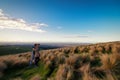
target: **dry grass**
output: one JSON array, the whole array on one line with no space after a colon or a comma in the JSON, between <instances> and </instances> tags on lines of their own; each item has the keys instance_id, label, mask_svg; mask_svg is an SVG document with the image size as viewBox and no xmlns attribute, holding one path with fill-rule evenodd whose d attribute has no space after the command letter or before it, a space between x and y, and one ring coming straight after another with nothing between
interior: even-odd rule
<instances>
[{"instance_id":1,"label":"dry grass","mask_svg":"<svg viewBox=\"0 0 120 80\"><path fill-rule=\"evenodd\" d=\"M70 56L68 56L70 57L66 59L66 61L67 65L74 66L72 65L76 64L76 62L80 57L80 55L75 54Z\"/></svg>"},{"instance_id":2,"label":"dry grass","mask_svg":"<svg viewBox=\"0 0 120 80\"><path fill-rule=\"evenodd\" d=\"M111 45L109 44L105 44L107 45L103 47L105 47L105 51L110 51L110 49Z\"/></svg>"},{"instance_id":3,"label":"dry grass","mask_svg":"<svg viewBox=\"0 0 120 80\"><path fill-rule=\"evenodd\" d=\"M4 62L0 62L0 72L4 71L7 67L7 66Z\"/></svg>"},{"instance_id":4,"label":"dry grass","mask_svg":"<svg viewBox=\"0 0 120 80\"><path fill-rule=\"evenodd\" d=\"M117 75L120 75L118 68L119 70L120 68L120 64L118 64L118 61L120 63L120 54L116 53L113 54L109 54L111 55L105 54L104 54L101 56L100 56L102 64L104 65L101 66L101 70L102 69L106 72L107 76L107 80L117 80L116 74ZM116 73L117 71L117 74Z\"/></svg>"},{"instance_id":5,"label":"dry grass","mask_svg":"<svg viewBox=\"0 0 120 80\"><path fill-rule=\"evenodd\" d=\"M103 51L103 49L100 45L98 48L97 46L97 51L100 53L104 52Z\"/></svg>"},{"instance_id":6,"label":"dry grass","mask_svg":"<svg viewBox=\"0 0 120 80\"><path fill-rule=\"evenodd\" d=\"M0 72L0 79L3 75L3 72Z\"/></svg>"},{"instance_id":7,"label":"dry grass","mask_svg":"<svg viewBox=\"0 0 120 80\"><path fill-rule=\"evenodd\" d=\"M52 63L51 61L47 61L45 64L45 67L46 69L50 67Z\"/></svg>"},{"instance_id":8,"label":"dry grass","mask_svg":"<svg viewBox=\"0 0 120 80\"><path fill-rule=\"evenodd\" d=\"M23 80L19 77L15 78L9 79L12 80Z\"/></svg>"},{"instance_id":9,"label":"dry grass","mask_svg":"<svg viewBox=\"0 0 120 80\"><path fill-rule=\"evenodd\" d=\"M29 61L29 59L26 57L30 55L28 53L24 53L19 55L19 54L16 54L16 55L7 55L7 56L0 56L0 73L2 75L4 74L4 71L6 69L15 66L17 67L17 66L24 66L24 64L28 64ZM20 56L20 55L22 55ZM22 65L23 64L23 65Z\"/></svg>"},{"instance_id":10,"label":"dry grass","mask_svg":"<svg viewBox=\"0 0 120 80\"><path fill-rule=\"evenodd\" d=\"M73 80L74 79L74 75L73 70L72 68L69 68L67 75L67 79L65 80Z\"/></svg>"},{"instance_id":11,"label":"dry grass","mask_svg":"<svg viewBox=\"0 0 120 80\"><path fill-rule=\"evenodd\" d=\"M80 70L83 74L83 80L92 80L92 79L89 72L90 72L90 65L88 64L85 65L80 68Z\"/></svg>"},{"instance_id":12,"label":"dry grass","mask_svg":"<svg viewBox=\"0 0 120 80\"><path fill-rule=\"evenodd\" d=\"M120 55L120 45L118 44L114 44L116 45L113 45L112 49L112 53L119 53Z\"/></svg>"},{"instance_id":13,"label":"dry grass","mask_svg":"<svg viewBox=\"0 0 120 80\"><path fill-rule=\"evenodd\" d=\"M31 80L41 80L41 78L39 74L37 74L30 79Z\"/></svg>"},{"instance_id":14,"label":"dry grass","mask_svg":"<svg viewBox=\"0 0 120 80\"><path fill-rule=\"evenodd\" d=\"M96 53L95 52L96 49L95 46L90 46L89 54L90 53L93 57Z\"/></svg>"},{"instance_id":15,"label":"dry grass","mask_svg":"<svg viewBox=\"0 0 120 80\"><path fill-rule=\"evenodd\" d=\"M102 56L100 56L102 64L104 65L100 66L105 70L112 70L110 69L114 68L115 65L117 60L117 55L115 54L109 54L111 55L107 54L102 54Z\"/></svg>"},{"instance_id":16,"label":"dry grass","mask_svg":"<svg viewBox=\"0 0 120 80\"><path fill-rule=\"evenodd\" d=\"M60 65L56 75L56 80L66 80L68 71L68 68L66 64L62 65Z\"/></svg>"},{"instance_id":17,"label":"dry grass","mask_svg":"<svg viewBox=\"0 0 120 80\"><path fill-rule=\"evenodd\" d=\"M63 53L59 53L57 56L57 62L58 60L57 64L59 65L60 64L64 64L66 60L66 58L64 54Z\"/></svg>"},{"instance_id":18,"label":"dry grass","mask_svg":"<svg viewBox=\"0 0 120 80\"><path fill-rule=\"evenodd\" d=\"M55 80L91 80L115 80L119 79L116 77L116 70L117 72L118 73L120 73L119 68L120 70L120 64L117 63L120 63L120 42L111 42L109 43L102 43L89 45L68 47L56 49L49 50L45 50L40 52L41 54L40 59L41 57L41 62L43 62L44 63L46 68L48 68L53 65L51 64L53 63L58 67L58 71L57 69L55 76L53 78L49 78L50 80L54 80L55 77ZM19 65L23 63L28 63L28 62L30 58L30 54L32 53L23 53L25 54L16 55L12 55L0 57L0 74L3 75L2 71L4 71L8 66L9 65L13 66L14 65ZM90 66L95 64L99 65L96 60L96 58L100 58L100 62L103 64L99 66L94 66L92 67ZM39 80L41 79L39 75L37 75L33 77L32 76L31 80ZM81 78L76 77L75 71L76 72L79 72L77 73L82 74L81 77ZM92 61L95 61L94 64L91 64ZM118 75L119 77L120 75L120 74L118 74ZM106 74L103 74L104 73Z\"/></svg>"}]
</instances>

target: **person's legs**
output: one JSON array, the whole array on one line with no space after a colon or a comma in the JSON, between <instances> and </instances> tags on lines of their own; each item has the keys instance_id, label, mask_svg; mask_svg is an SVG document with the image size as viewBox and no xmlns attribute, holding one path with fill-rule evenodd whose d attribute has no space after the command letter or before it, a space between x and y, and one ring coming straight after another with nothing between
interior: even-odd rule
<instances>
[{"instance_id":1,"label":"person's legs","mask_svg":"<svg viewBox=\"0 0 120 80\"><path fill-rule=\"evenodd\" d=\"M32 51L31 58L29 64L30 65L32 65L34 59L34 55Z\"/></svg>"},{"instance_id":2,"label":"person's legs","mask_svg":"<svg viewBox=\"0 0 120 80\"><path fill-rule=\"evenodd\" d=\"M38 66L39 58L39 57L37 57L37 64Z\"/></svg>"},{"instance_id":3,"label":"person's legs","mask_svg":"<svg viewBox=\"0 0 120 80\"><path fill-rule=\"evenodd\" d=\"M35 65L38 66L39 58L40 57L35 57Z\"/></svg>"}]
</instances>

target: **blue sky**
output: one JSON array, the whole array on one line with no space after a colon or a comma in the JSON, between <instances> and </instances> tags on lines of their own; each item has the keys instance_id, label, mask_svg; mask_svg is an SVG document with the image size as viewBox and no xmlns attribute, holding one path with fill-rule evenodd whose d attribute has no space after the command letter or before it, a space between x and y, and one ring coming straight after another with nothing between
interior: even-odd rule
<instances>
[{"instance_id":1,"label":"blue sky","mask_svg":"<svg viewBox=\"0 0 120 80\"><path fill-rule=\"evenodd\" d=\"M101 42L116 41L120 41L120 14L120 1L118 0L1 0L0 3L0 42L27 42Z\"/></svg>"}]
</instances>

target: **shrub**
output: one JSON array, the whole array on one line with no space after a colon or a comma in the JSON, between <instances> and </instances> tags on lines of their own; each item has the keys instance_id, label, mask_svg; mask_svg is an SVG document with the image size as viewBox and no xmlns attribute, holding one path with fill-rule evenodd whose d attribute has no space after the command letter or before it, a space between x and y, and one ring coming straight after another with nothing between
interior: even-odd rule
<instances>
[{"instance_id":1,"label":"shrub","mask_svg":"<svg viewBox=\"0 0 120 80\"><path fill-rule=\"evenodd\" d=\"M80 53L79 47L76 47L74 51L74 53Z\"/></svg>"},{"instance_id":2,"label":"shrub","mask_svg":"<svg viewBox=\"0 0 120 80\"><path fill-rule=\"evenodd\" d=\"M103 65L102 64L100 58L95 57L93 61L92 59L90 62L90 67L95 67Z\"/></svg>"}]
</instances>

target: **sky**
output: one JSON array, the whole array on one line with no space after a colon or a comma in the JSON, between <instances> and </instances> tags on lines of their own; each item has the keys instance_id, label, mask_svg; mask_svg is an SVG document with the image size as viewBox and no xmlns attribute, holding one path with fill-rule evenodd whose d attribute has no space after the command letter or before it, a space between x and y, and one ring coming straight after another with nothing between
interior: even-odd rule
<instances>
[{"instance_id":1,"label":"sky","mask_svg":"<svg viewBox=\"0 0 120 80\"><path fill-rule=\"evenodd\" d=\"M120 41L120 1L118 0L0 0L0 42L73 42L77 43L88 42L103 42L116 41Z\"/></svg>"}]
</instances>

